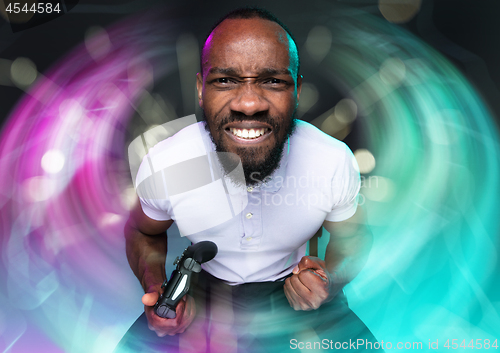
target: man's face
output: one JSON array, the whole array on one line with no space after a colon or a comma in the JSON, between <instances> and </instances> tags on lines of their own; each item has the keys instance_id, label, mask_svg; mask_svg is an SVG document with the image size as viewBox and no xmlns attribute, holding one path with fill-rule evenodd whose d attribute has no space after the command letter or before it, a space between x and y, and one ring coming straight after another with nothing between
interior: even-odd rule
<instances>
[{"instance_id":1,"label":"man's face","mask_svg":"<svg viewBox=\"0 0 500 353\"><path fill-rule=\"evenodd\" d=\"M298 104L302 78L298 77L295 55L290 55L290 41L284 30L274 22L258 18L253 19L232 19L223 21L214 31L207 41L202 61L202 74L198 74L197 84L199 103L204 112L207 125L218 152L231 152L237 154L242 161L247 183L251 184L263 179L277 168L285 141L293 129L293 117Z\"/></svg>"}]
</instances>

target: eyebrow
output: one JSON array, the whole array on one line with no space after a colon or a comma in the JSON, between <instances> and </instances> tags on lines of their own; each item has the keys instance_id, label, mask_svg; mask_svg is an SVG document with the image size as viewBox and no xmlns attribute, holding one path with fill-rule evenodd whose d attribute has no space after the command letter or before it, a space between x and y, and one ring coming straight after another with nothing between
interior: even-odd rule
<instances>
[{"instance_id":1,"label":"eyebrow","mask_svg":"<svg viewBox=\"0 0 500 353\"><path fill-rule=\"evenodd\" d=\"M235 68L230 68L232 67L227 68L213 67L208 71L208 74L221 74L231 76L239 76L241 75L241 71ZM260 76L263 75L292 75L289 69L279 69L269 68L266 68L259 70L257 74Z\"/></svg>"}]
</instances>

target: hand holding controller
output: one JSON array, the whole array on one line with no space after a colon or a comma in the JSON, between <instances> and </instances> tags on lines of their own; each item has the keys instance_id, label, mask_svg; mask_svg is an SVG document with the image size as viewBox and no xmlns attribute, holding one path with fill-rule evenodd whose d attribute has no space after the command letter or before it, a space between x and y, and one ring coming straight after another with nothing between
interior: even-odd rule
<instances>
[{"instance_id":1,"label":"hand holding controller","mask_svg":"<svg viewBox=\"0 0 500 353\"><path fill-rule=\"evenodd\" d=\"M170 280L164 282L162 286L163 292L154 307L155 312L159 317L170 319L176 318L176 306L189 290L192 274L201 272L201 263L209 261L213 259L217 253L218 249L214 242L207 241L203 241L187 247L181 256L174 263L177 267L172 274Z\"/></svg>"}]
</instances>

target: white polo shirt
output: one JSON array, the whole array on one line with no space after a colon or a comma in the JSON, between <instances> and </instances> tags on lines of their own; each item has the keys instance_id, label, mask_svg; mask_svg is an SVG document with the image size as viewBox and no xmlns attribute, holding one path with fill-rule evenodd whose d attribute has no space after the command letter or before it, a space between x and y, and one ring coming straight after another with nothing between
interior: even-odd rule
<instances>
[{"instance_id":1,"label":"white polo shirt","mask_svg":"<svg viewBox=\"0 0 500 353\"><path fill-rule=\"evenodd\" d=\"M160 221L174 219L181 233L194 243L204 240L214 241L219 250L215 258L202 266L206 271L230 284L276 280L290 273L305 253L307 241L315 234L325 220L336 222L350 218L356 212L360 183L359 170L353 154L345 144L325 134L311 124L298 120L295 132L286 143L279 168L261 185L250 187L235 185L228 176L223 176L218 165L214 146L202 122L190 125L152 148L144 159L138 172L136 184L143 211L150 218ZM234 171L236 178L243 179L241 164Z\"/></svg>"}]
</instances>

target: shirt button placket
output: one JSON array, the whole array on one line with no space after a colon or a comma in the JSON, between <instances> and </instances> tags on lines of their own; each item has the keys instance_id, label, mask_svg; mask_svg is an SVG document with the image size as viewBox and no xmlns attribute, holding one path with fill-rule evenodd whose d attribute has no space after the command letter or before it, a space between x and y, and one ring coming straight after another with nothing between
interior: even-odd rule
<instances>
[{"instance_id":1,"label":"shirt button placket","mask_svg":"<svg viewBox=\"0 0 500 353\"><path fill-rule=\"evenodd\" d=\"M247 189L249 200L248 204L243 214L244 215L243 222L244 236L241 240L241 248L249 250L257 247L260 240L260 233L259 229L262 229L260 213L261 207L261 193L259 188L254 188L249 186Z\"/></svg>"}]
</instances>

